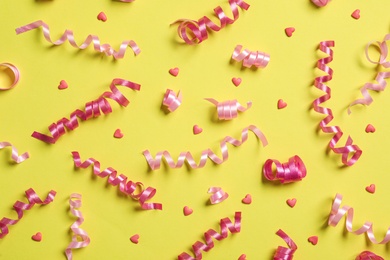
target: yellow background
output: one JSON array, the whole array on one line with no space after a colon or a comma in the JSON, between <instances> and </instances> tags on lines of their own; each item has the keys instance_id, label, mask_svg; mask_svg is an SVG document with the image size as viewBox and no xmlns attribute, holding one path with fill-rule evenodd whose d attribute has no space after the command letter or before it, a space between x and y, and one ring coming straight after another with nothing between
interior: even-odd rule
<instances>
[{"instance_id":1,"label":"yellow background","mask_svg":"<svg viewBox=\"0 0 390 260\"><path fill-rule=\"evenodd\" d=\"M370 250L386 258L390 253L387 245L373 245L364 237L345 232L344 220L336 227L327 227L327 219L335 193L344 194L343 205L351 205L355 210L354 227L360 227L366 219L374 223L375 233L381 241L390 223L388 149L390 145L388 112L390 107L388 90L372 94L374 101L370 107L354 106L349 117L346 111L348 104L361 96L359 88L376 77L376 67L364 57L364 47L370 40L381 40L389 30L389 0L335 0L323 8L316 8L309 0L247 1L251 6L247 12L240 9L240 19L218 32L212 32L207 40L197 46L188 46L178 39L175 26L168 26L178 18L198 19L203 16L213 16L213 8L220 5L231 18L231 13L226 0L185 0L155 1L137 0L129 4L108 0L85 0L23 1L1 0L0 5L0 62L14 63L21 71L21 81L13 90L0 92L0 141L10 141L21 153L28 151L32 157L18 166L10 161L10 148L0 150L0 217L17 218L12 206L16 200L25 201L24 191L31 187L43 198L52 188L58 192L54 202L46 206L34 206L16 226L10 226L10 233L0 241L0 259L65 259L64 251L71 239L69 227L76 220L69 212L68 197L73 192L81 193L85 220L81 227L90 235L91 245L74 251L74 259L175 259L183 251L190 252L191 245L198 240L203 241L203 233L210 228L219 230L219 219L226 217L233 218L235 211L242 211L242 231L216 243L212 250L203 254L204 259L236 259L245 252L248 259L271 259L277 246L286 244L274 233L281 228L298 244L295 259L354 259L362 250ZM311 110L311 101L324 94L312 85L315 77L323 74L315 68L317 60L325 55L316 50L322 40L335 40L333 68L335 77L329 84L332 90L332 99L323 105L332 109L335 117L330 125L339 125L364 152L360 160L353 167L342 167L340 155L326 154L326 146L333 135L315 131L323 116ZM125 109L110 100L114 113L80 123L79 128L64 135L52 146L30 137L33 131L48 133L47 126L108 91L111 80L118 77L142 84L140 93L120 87L121 92L132 102ZM210 148L219 154L219 142L227 135L239 138L242 129L251 124L260 127L270 143L264 149L251 132L246 143L236 148L229 145L229 159L221 165L214 165L209 161L204 168L195 170L162 168L151 172L141 151L148 149L153 153L166 149L176 158L181 151L191 151L197 159L203 149ZM134 180L157 189L153 202L163 202L164 211L141 211L136 201L118 195L117 188L106 184L106 179L92 177L92 168L74 170L71 151L79 151L82 160L92 157L100 161L103 169L110 166ZM81 43L88 34L98 35L103 43L110 43L115 50L123 40L133 39L141 49L141 54L135 57L129 47L124 59L118 60L95 53L92 47L82 51L75 49L68 43L54 47L45 40L40 29L16 35L15 28L43 19L49 26L55 41L67 29L73 29L77 43ZM308 175L302 182L279 186L262 180L262 165L269 157L285 163L292 155L299 155L307 166ZM245 48L267 52L272 56L268 67L258 70L242 69L240 63L231 63L230 57L236 44L242 44ZM203 99L209 97L222 101L236 99L244 105L250 99L254 106L230 122L214 121L215 107ZM183 92L183 104L173 113L165 114L161 108L161 101L167 88ZM208 205L207 188L220 185L231 196L221 204ZM182 211L185 204L194 210L193 215L184 218ZM43 233L43 241L38 243L31 240L31 236L39 231ZM62 78L68 82L69 89L61 91L56 88ZM192 127L196 123L204 129L202 134L193 136ZM240 201L249 192L253 199L252 205L245 205ZM369 122L378 130L373 134L368 134L363 130ZM376 194L368 194L364 188L372 183L376 184ZM284 29L292 26L297 29L290 39L285 35ZM351 13L358 8L362 11L360 20L351 19ZM137 232L140 236L139 244L132 244L128 238ZM172 77L167 71L174 67L181 68L178 77ZM231 82L231 77L242 77L242 84L236 88ZM289 106L279 111L276 104L281 97ZM112 138L117 127L124 131L123 139ZM290 198L297 198L297 205L292 209L284 202ZM306 239L314 234L320 238L315 247ZM109 19L104 23L95 18L103 10ZM1 84L8 83L4 71L0 71Z\"/></svg>"}]
</instances>

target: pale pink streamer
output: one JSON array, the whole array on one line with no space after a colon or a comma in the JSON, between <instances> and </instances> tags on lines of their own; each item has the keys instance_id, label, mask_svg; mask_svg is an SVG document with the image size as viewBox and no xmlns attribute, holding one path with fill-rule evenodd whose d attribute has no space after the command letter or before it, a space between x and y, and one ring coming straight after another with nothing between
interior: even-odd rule
<instances>
[{"instance_id":1,"label":"pale pink streamer","mask_svg":"<svg viewBox=\"0 0 390 260\"><path fill-rule=\"evenodd\" d=\"M168 89L167 89L165 94L163 100L162 104L171 112L175 111L181 104L182 102L182 93L179 91L177 96L172 90Z\"/></svg>"},{"instance_id":2,"label":"pale pink streamer","mask_svg":"<svg viewBox=\"0 0 390 260\"><path fill-rule=\"evenodd\" d=\"M192 155L189 151L181 152L176 163L174 161L172 157L168 151L161 151L156 154L155 158L152 157L148 149L143 152L149 166L153 170L161 169L160 168L163 159L163 157L170 168L181 168L186 161L189 167L195 169L204 167L206 163L208 158L216 164L221 164L228 159L228 153L227 142L237 147L246 142L248 138L248 133L250 129L262 143L263 147L268 144L267 140L263 133L254 125L250 125L242 130L241 137L241 141L227 135L220 143L220 147L222 158L220 158L209 148L203 151L202 152L200 160L198 164L195 161Z\"/></svg>"},{"instance_id":3,"label":"pale pink streamer","mask_svg":"<svg viewBox=\"0 0 390 260\"><path fill-rule=\"evenodd\" d=\"M90 239L87 232L83 230L80 226L84 221L84 218L81 211L77 208L81 208L82 204L81 199L82 199L82 195L77 193L74 193L70 195L69 203L70 205L70 209L71 213L78 219L71 225L71 229L73 233L72 237L72 241L68 246L65 251L68 260L72 260L73 256L72 255L72 249L76 249L85 247L89 245L90 243Z\"/></svg>"},{"instance_id":4,"label":"pale pink streamer","mask_svg":"<svg viewBox=\"0 0 390 260\"><path fill-rule=\"evenodd\" d=\"M0 90L8 90L14 88L19 81L20 79L20 73L18 69L15 65L8 63L0 63L0 67L2 66L7 68L11 70L13 74L14 78L14 79L10 86L6 88L0 87Z\"/></svg>"},{"instance_id":5,"label":"pale pink streamer","mask_svg":"<svg viewBox=\"0 0 390 260\"><path fill-rule=\"evenodd\" d=\"M256 51L251 51L247 49L242 50L242 45L237 45L235 48L231 58L236 61L239 62L243 61L243 66L249 68L253 66L257 68L265 68L268 64L270 60L270 55L264 52Z\"/></svg>"},{"instance_id":6,"label":"pale pink streamer","mask_svg":"<svg viewBox=\"0 0 390 260\"><path fill-rule=\"evenodd\" d=\"M237 100L231 100L220 102L214 99L210 98L206 98L204 99L215 105L217 108L218 119L221 120L231 120L237 117L238 115L238 111L243 112L250 108L252 106L252 102L248 101L247 103L247 107L246 108L241 105Z\"/></svg>"},{"instance_id":7,"label":"pale pink streamer","mask_svg":"<svg viewBox=\"0 0 390 260\"><path fill-rule=\"evenodd\" d=\"M330 1L328 0L311 0L315 5L319 7L323 7L327 5Z\"/></svg>"},{"instance_id":8,"label":"pale pink streamer","mask_svg":"<svg viewBox=\"0 0 390 260\"><path fill-rule=\"evenodd\" d=\"M384 258L380 257L380 256L373 253L369 251L364 251L362 252L357 256L355 260L384 260Z\"/></svg>"},{"instance_id":9,"label":"pale pink streamer","mask_svg":"<svg viewBox=\"0 0 390 260\"><path fill-rule=\"evenodd\" d=\"M210 200L211 204L217 204L222 202L228 198L229 196L230 195L226 192L220 187L210 187L208 191L208 193L211 193Z\"/></svg>"},{"instance_id":10,"label":"pale pink streamer","mask_svg":"<svg viewBox=\"0 0 390 260\"><path fill-rule=\"evenodd\" d=\"M275 233L280 237L286 242L289 247L289 248L278 246L273 258L275 260L291 260L293 259L293 255L297 249L298 248L294 242L285 232L280 229Z\"/></svg>"},{"instance_id":11,"label":"pale pink streamer","mask_svg":"<svg viewBox=\"0 0 390 260\"><path fill-rule=\"evenodd\" d=\"M53 42L51 39L49 26L41 20L39 20L34 22L16 29L16 33L19 34L35 29L42 27L44 36L47 41L55 45L59 45L63 44L67 39L73 47L81 49L85 49L93 42L94 49L99 52L104 53L108 56L112 56L116 59L120 59L124 57L126 50L129 45L136 56L140 53L140 50L136 43L132 40L127 40L123 41L119 49L119 51L115 51L109 44L101 44L98 36L92 35L88 35L85 41L80 45L77 44L74 38L73 30L66 30L59 40Z\"/></svg>"},{"instance_id":12,"label":"pale pink streamer","mask_svg":"<svg viewBox=\"0 0 390 260\"><path fill-rule=\"evenodd\" d=\"M26 152L21 155L18 154L18 152L17 148L12 145L11 143L7 142L0 142L0 149L6 148L7 147L11 147L12 149L12 154L11 156L12 160L16 162L16 163L20 163L24 161L29 158L29 154L30 153Z\"/></svg>"},{"instance_id":13,"label":"pale pink streamer","mask_svg":"<svg viewBox=\"0 0 390 260\"><path fill-rule=\"evenodd\" d=\"M363 226L355 230L352 229L354 210L351 206L343 206L341 209L340 207L342 200L342 194L336 194L329 217L328 221L328 225L335 227L346 214L346 227L347 231L354 234L359 235L366 233L370 241L375 244L387 244L390 240L390 227L389 227L383 240L380 242L377 241L374 235L373 228L373 223L368 221L363 224Z\"/></svg>"}]
</instances>

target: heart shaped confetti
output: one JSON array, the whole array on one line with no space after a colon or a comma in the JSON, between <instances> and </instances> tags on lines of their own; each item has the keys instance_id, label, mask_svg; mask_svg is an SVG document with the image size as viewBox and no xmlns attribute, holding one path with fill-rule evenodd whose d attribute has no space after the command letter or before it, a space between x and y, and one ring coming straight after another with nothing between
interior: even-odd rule
<instances>
[{"instance_id":1,"label":"heart shaped confetti","mask_svg":"<svg viewBox=\"0 0 390 260\"><path fill-rule=\"evenodd\" d=\"M242 80L241 78L237 78L233 77L232 80L233 84L237 87L241 84Z\"/></svg>"},{"instance_id":2,"label":"heart shaped confetti","mask_svg":"<svg viewBox=\"0 0 390 260\"><path fill-rule=\"evenodd\" d=\"M61 80L59 85L58 88L59 89L61 90L69 88L68 87L68 85L66 81L65 80Z\"/></svg>"},{"instance_id":3,"label":"heart shaped confetti","mask_svg":"<svg viewBox=\"0 0 390 260\"><path fill-rule=\"evenodd\" d=\"M100 12L97 17L98 20L105 22L107 21L107 17L105 13L104 12Z\"/></svg>"},{"instance_id":4,"label":"heart shaped confetti","mask_svg":"<svg viewBox=\"0 0 390 260\"><path fill-rule=\"evenodd\" d=\"M376 190L375 184L372 184L368 186L364 189L368 192L374 194L375 192L375 188Z\"/></svg>"},{"instance_id":5,"label":"heart shaped confetti","mask_svg":"<svg viewBox=\"0 0 390 260\"><path fill-rule=\"evenodd\" d=\"M293 199L289 199L285 202L292 208L294 208L296 204L297 200L294 198Z\"/></svg>"},{"instance_id":6,"label":"heart shaped confetti","mask_svg":"<svg viewBox=\"0 0 390 260\"><path fill-rule=\"evenodd\" d=\"M175 67L176 68L171 68L169 71L170 74L175 77L177 76L179 72L179 68Z\"/></svg>"},{"instance_id":7,"label":"heart shaped confetti","mask_svg":"<svg viewBox=\"0 0 390 260\"><path fill-rule=\"evenodd\" d=\"M376 130L374 126L370 124L368 124L365 129L366 133L374 133Z\"/></svg>"},{"instance_id":8,"label":"heart shaped confetti","mask_svg":"<svg viewBox=\"0 0 390 260\"><path fill-rule=\"evenodd\" d=\"M278 109L282 109L286 107L287 105L287 103L281 99L279 99L277 105Z\"/></svg>"},{"instance_id":9,"label":"heart shaped confetti","mask_svg":"<svg viewBox=\"0 0 390 260\"><path fill-rule=\"evenodd\" d=\"M183 212L185 216L191 215L193 213L193 209L192 209L187 206L186 205L183 209Z\"/></svg>"},{"instance_id":10,"label":"heart shaped confetti","mask_svg":"<svg viewBox=\"0 0 390 260\"><path fill-rule=\"evenodd\" d=\"M134 235L130 237L130 241L135 244L138 244L139 242L139 237L141 237L137 234Z\"/></svg>"},{"instance_id":11,"label":"heart shaped confetti","mask_svg":"<svg viewBox=\"0 0 390 260\"><path fill-rule=\"evenodd\" d=\"M193 128L193 133L196 135L202 133L203 129L197 125L194 125Z\"/></svg>"},{"instance_id":12,"label":"heart shaped confetti","mask_svg":"<svg viewBox=\"0 0 390 260\"><path fill-rule=\"evenodd\" d=\"M316 236L312 236L308 238L308 240L311 244L316 245L318 242L318 237Z\"/></svg>"},{"instance_id":13,"label":"heart shaped confetti","mask_svg":"<svg viewBox=\"0 0 390 260\"><path fill-rule=\"evenodd\" d=\"M293 27L287 27L289 28L285 28L285 32L288 37L291 37L294 32L295 32L295 28Z\"/></svg>"},{"instance_id":14,"label":"heart shaped confetti","mask_svg":"<svg viewBox=\"0 0 390 260\"><path fill-rule=\"evenodd\" d=\"M246 260L246 256L247 255L243 254L237 259L240 260Z\"/></svg>"},{"instance_id":15,"label":"heart shaped confetti","mask_svg":"<svg viewBox=\"0 0 390 260\"><path fill-rule=\"evenodd\" d=\"M245 196L246 197L242 199L242 203L247 204L251 204L252 202L252 198L250 194L248 194Z\"/></svg>"},{"instance_id":16,"label":"heart shaped confetti","mask_svg":"<svg viewBox=\"0 0 390 260\"><path fill-rule=\"evenodd\" d=\"M39 232L36 233L36 234L32 236L32 238L34 241L41 242L42 238L42 234Z\"/></svg>"},{"instance_id":17,"label":"heart shaped confetti","mask_svg":"<svg viewBox=\"0 0 390 260\"><path fill-rule=\"evenodd\" d=\"M358 20L360 17L360 11L361 10L357 9L350 15L355 19Z\"/></svg>"},{"instance_id":18,"label":"heart shaped confetti","mask_svg":"<svg viewBox=\"0 0 390 260\"><path fill-rule=\"evenodd\" d=\"M116 129L114 133L114 137L119 139L123 137L124 136L120 129Z\"/></svg>"}]
</instances>

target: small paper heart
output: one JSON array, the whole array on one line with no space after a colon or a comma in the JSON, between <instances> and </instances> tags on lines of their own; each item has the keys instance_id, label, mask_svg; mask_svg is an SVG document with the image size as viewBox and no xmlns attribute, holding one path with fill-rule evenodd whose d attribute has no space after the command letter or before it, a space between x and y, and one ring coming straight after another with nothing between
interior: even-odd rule
<instances>
[{"instance_id":1,"label":"small paper heart","mask_svg":"<svg viewBox=\"0 0 390 260\"><path fill-rule=\"evenodd\" d=\"M358 20L360 17L360 11L361 10L357 9L350 15L355 19Z\"/></svg>"},{"instance_id":2,"label":"small paper heart","mask_svg":"<svg viewBox=\"0 0 390 260\"><path fill-rule=\"evenodd\" d=\"M61 80L59 85L58 88L58 89L62 90L68 88L68 85L66 81L65 80Z\"/></svg>"},{"instance_id":3,"label":"small paper heart","mask_svg":"<svg viewBox=\"0 0 390 260\"><path fill-rule=\"evenodd\" d=\"M105 13L104 12L100 12L97 17L98 20L105 22L107 21L107 17Z\"/></svg>"},{"instance_id":4,"label":"small paper heart","mask_svg":"<svg viewBox=\"0 0 390 260\"><path fill-rule=\"evenodd\" d=\"M374 133L376 130L374 126L370 124L368 124L365 129L366 133Z\"/></svg>"},{"instance_id":5,"label":"small paper heart","mask_svg":"<svg viewBox=\"0 0 390 260\"><path fill-rule=\"evenodd\" d=\"M248 194L245 196L246 197L242 199L242 203L247 204L251 204L252 202L252 198L250 194Z\"/></svg>"},{"instance_id":6,"label":"small paper heart","mask_svg":"<svg viewBox=\"0 0 390 260\"><path fill-rule=\"evenodd\" d=\"M242 80L241 78L237 78L233 77L232 80L233 84L237 87L241 84Z\"/></svg>"},{"instance_id":7,"label":"small paper heart","mask_svg":"<svg viewBox=\"0 0 390 260\"><path fill-rule=\"evenodd\" d=\"M370 185L365 188L367 192L374 194L375 192L375 188L376 190L375 184L372 184Z\"/></svg>"},{"instance_id":8,"label":"small paper heart","mask_svg":"<svg viewBox=\"0 0 390 260\"><path fill-rule=\"evenodd\" d=\"M130 241L135 244L138 244L139 241L139 237L141 237L137 234L134 235L130 237Z\"/></svg>"},{"instance_id":9,"label":"small paper heart","mask_svg":"<svg viewBox=\"0 0 390 260\"><path fill-rule=\"evenodd\" d=\"M308 238L308 241L314 245L316 245L318 242L318 237L316 236L312 236Z\"/></svg>"},{"instance_id":10,"label":"small paper heart","mask_svg":"<svg viewBox=\"0 0 390 260\"><path fill-rule=\"evenodd\" d=\"M295 32L295 28L293 27L287 27L289 28L285 28L285 32L288 37L291 37L294 32Z\"/></svg>"},{"instance_id":11,"label":"small paper heart","mask_svg":"<svg viewBox=\"0 0 390 260\"><path fill-rule=\"evenodd\" d=\"M240 260L246 260L246 256L247 255L243 254L237 259Z\"/></svg>"},{"instance_id":12,"label":"small paper heart","mask_svg":"<svg viewBox=\"0 0 390 260\"><path fill-rule=\"evenodd\" d=\"M289 199L285 202L292 208L296 205L297 200L294 198L293 199Z\"/></svg>"},{"instance_id":13,"label":"small paper heart","mask_svg":"<svg viewBox=\"0 0 390 260\"><path fill-rule=\"evenodd\" d=\"M114 137L116 138L120 138L119 139L123 137L124 136L120 129L116 129L114 133Z\"/></svg>"},{"instance_id":14,"label":"small paper heart","mask_svg":"<svg viewBox=\"0 0 390 260\"><path fill-rule=\"evenodd\" d=\"M169 71L170 74L175 77L177 76L179 72L179 68L175 67L176 68L171 68Z\"/></svg>"},{"instance_id":15,"label":"small paper heart","mask_svg":"<svg viewBox=\"0 0 390 260\"><path fill-rule=\"evenodd\" d=\"M36 233L36 234L32 236L32 239L35 241L40 242L42 239L42 234L39 232Z\"/></svg>"},{"instance_id":16,"label":"small paper heart","mask_svg":"<svg viewBox=\"0 0 390 260\"><path fill-rule=\"evenodd\" d=\"M202 133L203 129L197 125L194 125L193 128L193 133L196 135Z\"/></svg>"},{"instance_id":17,"label":"small paper heart","mask_svg":"<svg viewBox=\"0 0 390 260\"><path fill-rule=\"evenodd\" d=\"M277 105L278 109L282 109L286 107L287 105L287 103L281 99L279 99Z\"/></svg>"},{"instance_id":18,"label":"small paper heart","mask_svg":"<svg viewBox=\"0 0 390 260\"><path fill-rule=\"evenodd\" d=\"M193 209L192 209L187 206L186 205L183 209L183 212L185 216L191 215L193 213Z\"/></svg>"}]
</instances>

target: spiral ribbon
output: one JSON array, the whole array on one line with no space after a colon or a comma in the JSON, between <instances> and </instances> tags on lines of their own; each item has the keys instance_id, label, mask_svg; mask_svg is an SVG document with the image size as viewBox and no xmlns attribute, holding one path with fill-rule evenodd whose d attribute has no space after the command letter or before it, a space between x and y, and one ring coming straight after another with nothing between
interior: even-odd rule
<instances>
[{"instance_id":1,"label":"spiral ribbon","mask_svg":"<svg viewBox=\"0 0 390 260\"><path fill-rule=\"evenodd\" d=\"M16 201L13 206L13 207L16 212L18 216L18 218L14 220L13 219L5 218L5 217L0 220L0 228L1 232L0 235L0 239L5 237L9 232L8 226L10 225L14 225L19 222L22 218L25 210L30 210L35 204L44 205L51 203L54 199L56 192L52 190L49 192L45 200L43 201L41 200L32 188L29 189L25 191L25 192L28 203L24 203L20 201Z\"/></svg>"},{"instance_id":2,"label":"spiral ribbon","mask_svg":"<svg viewBox=\"0 0 390 260\"><path fill-rule=\"evenodd\" d=\"M228 193L227 193L220 187L210 187L208 191L208 193L211 193L210 200L211 204L217 204L222 202L228 198L229 197Z\"/></svg>"},{"instance_id":3,"label":"spiral ribbon","mask_svg":"<svg viewBox=\"0 0 390 260\"><path fill-rule=\"evenodd\" d=\"M329 47L334 47L334 41L324 41L319 44L320 50L330 56L318 60L317 65L318 68L326 73L328 75L316 77L314 81L315 87L327 93L313 101L313 109L317 112L327 116L321 121L319 125L323 132L328 133L334 133L333 137L329 143L329 147L334 153L342 155L342 161L344 165L350 166L356 163L356 161L361 157L362 151L357 145L353 145L352 137L348 136L345 146L339 147L335 147L337 143L343 135L343 133L339 126L327 126L334 118L332 111L330 108L321 107L320 104L330 99L331 97L331 89L324 83L329 81L332 79L333 71L327 64L333 60L333 50Z\"/></svg>"},{"instance_id":4,"label":"spiral ribbon","mask_svg":"<svg viewBox=\"0 0 390 260\"><path fill-rule=\"evenodd\" d=\"M11 156L12 160L16 162L16 163L20 163L24 161L29 158L29 154L30 153L26 152L21 155L18 154L18 152L17 148L12 145L11 143L7 142L0 142L0 149L2 149L6 147L11 147L12 149L12 154Z\"/></svg>"},{"instance_id":5,"label":"spiral ribbon","mask_svg":"<svg viewBox=\"0 0 390 260\"><path fill-rule=\"evenodd\" d=\"M280 229L275 233L279 236L286 242L289 247L289 248L278 246L273 258L275 260L291 260L293 259L293 255L297 249L298 248L292 239L284 232Z\"/></svg>"},{"instance_id":6,"label":"spiral ribbon","mask_svg":"<svg viewBox=\"0 0 390 260\"><path fill-rule=\"evenodd\" d=\"M306 176L306 168L303 162L299 156L295 155L295 156L291 157L288 162L282 164L277 160L272 159L268 159L265 163L263 167L263 171L264 175L267 179L271 181L278 180L282 183L288 183L300 181ZM276 167L276 174L274 174L272 167L274 163Z\"/></svg>"},{"instance_id":7,"label":"spiral ribbon","mask_svg":"<svg viewBox=\"0 0 390 260\"><path fill-rule=\"evenodd\" d=\"M224 218L220 220L221 234L214 230L210 229L204 233L204 237L206 244L202 242L198 241L193 244L192 247L195 257L195 258L191 256L185 252L181 253L178 257L178 260L197 260L202 259L202 251L207 252L214 247L213 238L219 241L226 238L228 235L228 229L232 233L239 233L241 229L241 212L235 212L234 225L229 218Z\"/></svg>"},{"instance_id":8,"label":"spiral ribbon","mask_svg":"<svg viewBox=\"0 0 390 260\"><path fill-rule=\"evenodd\" d=\"M209 101L217 107L217 112L219 121L220 120L231 120L237 117L238 115L238 111L243 112L250 108L252 106L252 102L248 101L247 103L247 107L246 108L241 105L237 100L231 100L220 102L216 101L215 99L209 98L204 99L208 101Z\"/></svg>"},{"instance_id":9,"label":"spiral ribbon","mask_svg":"<svg viewBox=\"0 0 390 260\"><path fill-rule=\"evenodd\" d=\"M263 147L268 144L267 140L263 133L254 125L250 125L242 130L241 137L241 141L227 135L220 143L220 147L222 155L222 158L220 158L209 148L203 151L202 152L201 157L199 163L196 163L192 155L189 151L181 152L176 163L174 161L172 157L168 151L161 151L156 154L155 158L152 157L148 149L143 152L149 166L152 170L156 170L160 168L163 157L170 168L181 168L186 161L190 168L195 169L204 167L206 163L208 158L216 164L221 164L228 159L228 153L227 142L237 147L247 141L249 129L255 134L257 138L261 140Z\"/></svg>"},{"instance_id":10,"label":"spiral ribbon","mask_svg":"<svg viewBox=\"0 0 390 260\"><path fill-rule=\"evenodd\" d=\"M329 217L328 221L328 225L335 227L346 214L346 227L347 231L354 234L359 235L366 233L370 241L375 244L387 244L390 240L390 226L388 229L384 238L380 243L375 238L373 230L373 222L365 222L362 227L354 231L352 228L353 217L354 213L354 209L349 206L343 206L341 209L340 207L342 200L342 195L336 194Z\"/></svg>"},{"instance_id":11,"label":"spiral ribbon","mask_svg":"<svg viewBox=\"0 0 390 260\"><path fill-rule=\"evenodd\" d=\"M243 61L243 66L249 68L253 66L257 68L265 68L268 64L270 60L270 55L264 52L256 51L251 51L247 49L246 49L242 51L242 45L237 45L235 48L231 58L236 61L239 62Z\"/></svg>"},{"instance_id":12,"label":"spiral ribbon","mask_svg":"<svg viewBox=\"0 0 390 260\"><path fill-rule=\"evenodd\" d=\"M87 232L80 228L80 225L84 222L84 218L81 211L77 208L81 208L82 204L81 199L82 199L82 195L77 193L74 193L70 195L69 203L70 205L70 209L71 213L78 219L71 225L71 229L73 233L72 237L72 241L68 246L65 251L68 260L72 260L72 249L76 249L85 247L89 245L90 243L90 239L87 233Z\"/></svg>"},{"instance_id":13,"label":"spiral ribbon","mask_svg":"<svg viewBox=\"0 0 390 260\"><path fill-rule=\"evenodd\" d=\"M385 259L369 251L364 251L362 252L357 256L355 260L383 260Z\"/></svg>"},{"instance_id":14,"label":"spiral ribbon","mask_svg":"<svg viewBox=\"0 0 390 260\"><path fill-rule=\"evenodd\" d=\"M64 129L73 130L79 126L78 119L85 121L94 117L95 118L100 116L102 111L104 115L112 112L112 108L106 98L112 99L120 105L125 107L129 104L129 100L118 90L117 85L123 86L139 91L140 89L140 85L136 83L122 79L116 78L111 82L110 86L111 92L105 92L97 99L87 103L86 102L84 111L77 109L70 114L70 119L64 118L59 120L55 123L51 124L48 128L52 136L50 136L34 131L32 137L47 143L54 144L60 137L66 133Z\"/></svg>"},{"instance_id":15,"label":"spiral ribbon","mask_svg":"<svg viewBox=\"0 0 390 260\"><path fill-rule=\"evenodd\" d=\"M175 111L181 104L182 102L182 94L179 90L179 92L177 96L172 90L168 89L167 89L165 94L163 100L162 104L171 112Z\"/></svg>"},{"instance_id":16,"label":"spiral ribbon","mask_svg":"<svg viewBox=\"0 0 390 260\"><path fill-rule=\"evenodd\" d=\"M218 31L223 28L228 24L233 24L239 17L238 6L242 9L247 10L251 6L242 0L229 0L229 4L233 14L233 19L227 17L220 6L217 6L214 11L219 20L221 25L219 26L211 21L208 17L204 16L197 21L193 20L185 19L179 19L172 23L173 24L180 23L177 30L179 37L186 43L190 45L198 44L207 39L208 37L208 29L214 31Z\"/></svg>"},{"instance_id":17,"label":"spiral ribbon","mask_svg":"<svg viewBox=\"0 0 390 260\"><path fill-rule=\"evenodd\" d=\"M91 157L82 163L80 158L79 153L74 151L72 154L74 162L75 167L84 169L93 164L93 173L98 176L102 178L108 177L107 182L113 186L119 186L119 190L124 194L134 199L139 201L142 209L149 210L162 210L162 204L158 203L147 203L147 201L153 198L156 192L156 189L151 187L144 188L143 183L139 182L127 181L128 177L122 174L118 174L116 170L110 167L102 171L100 169L100 162ZM137 188L141 190L137 195L136 192Z\"/></svg>"},{"instance_id":18,"label":"spiral ribbon","mask_svg":"<svg viewBox=\"0 0 390 260\"><path fill-rule=\"evenodd\" d=\"M311 0L315 5L319 7L322 7L326 6L329 2L329 0Z\"/></svg>"},{"instance_id":19,"label":"spiral ribbon","mask_svg":"<svg viewBox=\"0 0 390 260\"><path fill-rule=\"evenodd\" d=\"M92 35L88 35L85 41L80 45L77 44L74 38L73 30L65 30L62 36L58 40L53 42L50 35L50 31L49 27L46 23L40 20L34 22L18 28L16 30L16 34L20 34L37 28L42 27L44 36L47 41L55 45L59 45L63 44L67 39L73 47L80 49L86 49L92 42L95 51L106 54L106 56L112 56L116 59L120 59L123 58L125 53L128 46L132 49L135 55L139 55L140 50L136 43L132 40L126 40L122 42L119 51L115 51L109 44L101 44L98 36Z\"/></svg>"},{"instance_id":20,"label":"spiral ribbon","mask_svg":"<svg viewBox=\"0 0 390 260\"><path fill-rule=\"evenodd\" d=\"M8 63L0 63L0 67L4 67L10 69L12 71L13 77L14 78L13 81L9 87L0 87L0 90L9 90L15 87L18 82L19 82L20 78L20 73L18 69L15 65Z\"/></svg>"}]
</instances>

